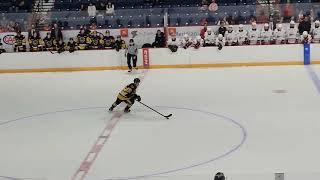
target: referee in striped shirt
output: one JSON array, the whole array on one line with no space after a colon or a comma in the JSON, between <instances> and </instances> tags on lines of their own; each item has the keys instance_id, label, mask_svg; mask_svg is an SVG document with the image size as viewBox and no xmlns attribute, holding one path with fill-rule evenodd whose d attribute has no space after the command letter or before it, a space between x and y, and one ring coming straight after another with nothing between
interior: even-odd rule
<instances>
[{"instance_id":1,"label":"referee in striped shirt","mask_svg":"<svg viewBox=\"0 0 320 180\"><path fill-rule=\"evenodd\" d=\"M128 72L131 72L132 71L131 58L133 62L133 66L136 70L138 69L137 66L137 58L138 48L136 44L135 44L133 39L130 39L129 42L129 46L127 46L126 50L125 55L127 58L127 63L129 70Z\"/></svg>"}]
</instances>

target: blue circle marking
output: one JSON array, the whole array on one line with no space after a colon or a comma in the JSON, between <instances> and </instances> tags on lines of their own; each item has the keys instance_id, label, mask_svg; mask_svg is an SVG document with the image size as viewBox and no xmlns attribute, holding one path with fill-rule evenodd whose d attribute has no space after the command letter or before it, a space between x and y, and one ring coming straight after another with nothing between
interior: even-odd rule
<instances>
[{"instance_id":1,"label":"blue circle marking","mask_svg":"<svg viewBox=\"0 0 320 180\"><path fill-rule=\"evenodd\" d=\"M154 172L144 175L125 177L119 177L105 178L105 180L119 180L140 179L155 176L163 175L177 172L205 165L216 161L226 157L228 156L239 149L245 142L247 138L247 134L246 130L243 125L240 124L240 123L233 119L226 116L206 111L188 108L175 107L165 106L155 106L158 108L164 108L180 110L185 110L194 112L198 112L212 116L221 118L222 119L232 124L241 130L242 134L241 141L236 146L224 153L218 156L205 161L190 165L187 165L180 168L165 171L159 172ZM5 121L0 123L0 126L6 125L11 123L20 121L25 120L29 120L34 117L45 116L45 115L61 113L68 112L85 110L94 109L104 109L107 107L85 107L83 108L69 109L49 112L41 113L22 117L11 120Z\"/></svg>"}]
</instances>

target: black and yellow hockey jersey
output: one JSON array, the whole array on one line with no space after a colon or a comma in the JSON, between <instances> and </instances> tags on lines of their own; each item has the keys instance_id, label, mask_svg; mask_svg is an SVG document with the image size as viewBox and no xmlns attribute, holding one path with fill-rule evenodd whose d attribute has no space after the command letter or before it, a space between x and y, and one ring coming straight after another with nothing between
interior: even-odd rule
<instances>
[{"instance_id":1,"label":"black and yellow hockey jersey","mask_svg":"<svg viewBox=\"0 0 320 180\"><path fill-rule=\"evenodd\" d=\"M136 95L136 91L137 87L134 83L132 83L128 85L119 93L118 98L119 99L123 101L125 101L130 99Z\"/></svg>"},{"instance_id":2,"label":"black and yellow hockey jersey","mask_svg":"<svg viewBox=\"0 0 320 180\"><path fill-rule=\"evenodd\" d=\"M16 35L15 38L15 45L17 46L21 46L26 45L26 40L24 35Z\"/></svg>"}]
</instances>

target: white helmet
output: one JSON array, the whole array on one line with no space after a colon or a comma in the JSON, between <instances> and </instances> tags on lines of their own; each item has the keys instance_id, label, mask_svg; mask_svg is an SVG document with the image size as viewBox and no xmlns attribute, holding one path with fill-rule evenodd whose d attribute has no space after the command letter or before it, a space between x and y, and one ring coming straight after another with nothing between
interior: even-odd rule
<instances>
[{"instance_id":1,"label":"white helmet","mask_svg":"<svg viewBox=\"0 0 320 180\"><path fill-rule=\"evenodd\" d=\"M279 28L282 28L282 24L277 24L278 29Z\"/></svg>"},{"instance_id":2,"label":"white helmet","mask_svg":"<svg viewBox=\"0 0 320 180\"><path fill-rule=\"evenodd\" d=\"M318 19L317 21L316 19L315 24L320 24L320 21Z\"/></svg>"},{"instance_id":3,"label":"white helmet","mask_svg":"<svg viewBox=\"0 0 320 180\"><path fill-rule=\"evenodd\" d=\"M212 30L213 29L209 28L206 30L211 32Z\"/></svg>"},{"instance_id":4,"label":"white helmet","mask_svg":"<svg viewBox=\"0 0 320 180\"><path fill-rule=\"evenodd\" d=\"M296 23L292 20L291 19L290 24L294 24Z\"/></svg>"},{"instance_id":5,"label":"white helmet","mask_svg":"<svg viewBox=\"0 0 320 180\"><path fill-rule=\"evenodd\" d=\"M305 37L308 36L308 32L307 31L303 31L303 34L301 34Z\"/></svg>"},{"instance_id":6,"label":"white helmet","mask_svg":"<svg viewBox=\"0 0 320 180\"><path fill-rule=\"evenodd\" d=\"M269 27L269 25L270 24L266 23L265 22L264 27Z\"/></svg>"},{"instance_id":7,"label":"white helmet","mask_svg":"<svg viewBox=\"0 0 320 180\"><path fill-rule=\"evenodd\" d=\"M218 38L223 38L223 36L224 35L220 34L219 33Z\"/></svg>"},{"instance_id":8,"label":"white helmet","mask_svg":"<svg viewBox=\"0 0 320 180\"><path fill-rule=\"evenodd\" d=\"M239 27L239 29L243 29L244 25L242 24L240 24Z\"/></svg>"}]
</instances>

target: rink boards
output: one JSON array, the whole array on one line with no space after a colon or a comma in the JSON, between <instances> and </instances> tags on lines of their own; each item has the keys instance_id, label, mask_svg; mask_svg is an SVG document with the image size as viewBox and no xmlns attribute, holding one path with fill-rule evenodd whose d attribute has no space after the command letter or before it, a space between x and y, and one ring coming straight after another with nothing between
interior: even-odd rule
<instances>
[{"instance_id":1,"label":"rink boards","mask_svg":"<svg viewBox=\"0 0 320 180\"><path fill-rule=\"evenodd\" d=\"M225 47L220 51L215 47L203 47L199 49L190 48L186 49L180 48L177 53L172 53L169 49L165 48L149 49L139 49L138 56L138 64L140 68L198 68L221 67L256 66L301 65L304 63L304 48L302 44L295 44L291 45L272 45L250 46L243 46ZM80 71L115 70L126 69L126 61L124 49L118 52L114 50L90 50L86 51L77 51L73 53L65 52L60 54L47 52L40 52L34 53L30 52L20 53L11 53L1 54L0 59L0 73L15 73L38 72L57 72ZM312 64L320 64L320 44L311 44L310 49L310 58Z\"/></svg>"}]
</instances>

